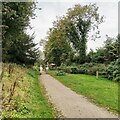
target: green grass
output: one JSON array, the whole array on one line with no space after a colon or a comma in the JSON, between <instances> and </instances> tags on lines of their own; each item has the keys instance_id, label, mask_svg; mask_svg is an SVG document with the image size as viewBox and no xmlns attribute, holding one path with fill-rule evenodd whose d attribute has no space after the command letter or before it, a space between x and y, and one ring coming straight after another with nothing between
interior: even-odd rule
<instances>
[{"instance_id":1,"label":"green grass","mask_svg":"<svg viewBox=\"0 0 120 120\"><path fill-rule=\"evenodd\" d=\"M50 74L66 86L70 88L74 91L79 94L81 94L85 96L91 101L97 104L98 105L105 107L109 110L115 113L118 113L118 84L112 81L108 80L104 78L98 78L97 80L95 76L86 75L82 74L67 74L64 76L56 76L55 71L49 71L49 75Z\"/></svg>"},{"instance_id":2,"label":"green grass","mask_svg":"<svg viewBox=\"0 0 120 120\"><path fill-rule=\"evenodd\" d=\"M17 65L14 65L14 70L11 76L9 78L8 71L8 67L6 67L2 81L2 84L4 84L3 93L2 97L4 98L2 99L6 99L6 102L3 103L3 107L2 116L6 118L53 118L56 116L54 111L52 108L53 106L48 102L47 98L44 93L45 91L40 82L38 78L38 76L39 76L37 71L32 69L27 69ZM13 95L11 100L8 104L7 97L9 93L10 86L14 83L15 80L17 80L17 83L15 89L14 95Z\"/></svg>"},{"instance_id":3,"label":"green grass","mask_svg":"<svg viewBox=\"0 0 120 120\"><path fill-rule=\"evenodd\" d=\"M32 102L28 104L29 109L32 110L31 113L34 118L52 118L54 117L53 110L51 107L52 107L48 102L46 96L45 98L44 92L45 92L42 86L41 85L40 81L38 79L38 73L36 71L32 70L30 70L29 73L29 81L31 84L29 91L31 95L31 101L29 102Z\"/></svg>"}]
</instances>

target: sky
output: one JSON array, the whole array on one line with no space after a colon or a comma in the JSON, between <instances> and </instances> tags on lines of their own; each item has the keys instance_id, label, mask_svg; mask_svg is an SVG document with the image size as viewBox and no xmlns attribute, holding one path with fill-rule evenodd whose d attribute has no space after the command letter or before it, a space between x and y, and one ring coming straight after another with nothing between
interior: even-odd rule
<instances>
[{"instance_id":1,"label":"sky","mask_svg":"<svg viewBox=\"0 0 120 120\"><path fill-rule=\"evenodd\" d=\"M96 3L96 4L99 8L98 13L99 11L99 14L104 16L104 23L102 23L99 27L101 34L101 38L94 40L96 41L88 40L87 45L87 50L88 52L91 48L94 50L98 48L103 46L103 44L106 39L106 35L108 35L110 37L116 37L118 33L118 0L106 0L102 1L102 0L98 2L98 0L74 0L74 3L73 0L39 0L37 4L37 8L42 8L41 10L37 9L35 10L36 18L30 20L31 26L34 27L30 30L28 30L28 33L32 34L34 32L35 37L34 41L35 43L39 43L41 39L43 39L47 36L47 32L52 26L54 21L57 19L56 16L60 16L65 15L65 14L67 11L67 9L72 7L76 4L80 4L83 5L91 3ZM38 46L43 52L43 47Z\"/></svg>"}]
</instances>

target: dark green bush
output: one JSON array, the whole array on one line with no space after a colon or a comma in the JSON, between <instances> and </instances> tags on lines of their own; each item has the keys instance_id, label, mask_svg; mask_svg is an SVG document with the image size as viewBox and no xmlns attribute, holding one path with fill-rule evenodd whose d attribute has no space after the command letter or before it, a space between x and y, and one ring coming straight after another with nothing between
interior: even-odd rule
<instances>
[{"instance_id":1,"label":"dark green bush","mask_svg":"<svg viewBox=\"0 0 120 120\"><path fill-rule=\"evenodd\" d=\"M120 64L120 60L117 59L116 61L110 63L108 67L107 66L107 71L108 79L113 80L119 82L120 82L120 66L119 68Z\"/></svg>"},{"instance_id":2,"label":"dark green bush","mask_svg":"<svg viewBox=\"0 0 120 120\"><path fill-rule=\"evenodd\" d=\"M99 76L104 77L110 79L108 80L120 81L120 70L118 69L120 69L119 65L120 67L120 62L119 60L115 60L117 61L112 62L108 65L95 63L88 63L82 64L78 66L74 67L75 66L70 67L72 66L61 66L57 68L59 69L57 70L62 71L66 73L79 74L81 74L96 75L96 71L98 71L99 75ZM58 74L62 75L61 71L60 73L57 74L60 75Z\"/></svg>"},{"instance_id":3,"label":"dark green bush","mask_svg":"<svg viewBox=\"0 0 120 120\"><path fill-rule=\"evenodd\" d=\"M79 66L78 69L78 73L81 74L86 74L87 72L87 68L84 66Z\"/></svg>"},{"instance_id":4,"label":"dark green bush","mask_svg":"<svg viewBox=\"0 0 120 120\"><path fill-rule=\"evenodd\" d=\"M58 76L62 76L65 75L65 72L62 70L60 70L56 72L57 77Z\"/></svg>"},{"instance_id":5,"label":"dark green bush","mask_svg":"<svg viewBox=\"0 0 120 120\"><path fill-rule=\"evenodd\" d=\"M65 66L61 66L56 69L59 71L61 70L67 73L77 74L78 72L78 71L77 67L73 67Z\"/></svg>"},{"instance_id":6,"label":"dark green bush","mask_svg":"<svg viewBox=\"0 0 120 120\"><path fill-rule=\"evenodd\" d=\"M74 74L78 74L78 70L77 67L71 67L70 70L71 73Z\"/></svg>"},{"instance_id":7,"label":"dark green bush","mask_svg":"<svg viewBox=\"0 0 120 120\"><path fill-rule=\"evenodd\" d=\"M113 78L113 73L115 69L114 68L114 62L110 62L112 63L107 67L107 71L108 79L112 80Z\"/></svg>"}]
</instances>

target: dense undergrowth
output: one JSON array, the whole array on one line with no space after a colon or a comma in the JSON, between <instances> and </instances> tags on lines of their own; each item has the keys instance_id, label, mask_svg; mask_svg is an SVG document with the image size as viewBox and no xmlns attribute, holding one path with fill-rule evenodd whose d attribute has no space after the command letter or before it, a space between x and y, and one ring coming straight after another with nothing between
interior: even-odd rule
<instances>
[{"instance_id":1,"label":"dense undergrowth","mask_svg":"<svg viewBox=\"0 0 120 120\"><path fill-rule=\"evenodd\" d=\"M112 63L105 65L107 64L90 63L80 64L82 65L67 66L63 65L57 68L58 71L60 71L56 74L60 75L59 74L61 75L63 72L63 75L65 71L67 73L78 74L83 74L92 75L96 75L97 70L98 71L98 75L102 77L107 78L107 79L119 82L120 80L120 72L119 68L120 70L119 64L120 66L120 60L118 60L111 62Z\"/></svg>"},{"instance_id":2,"label":"dense undergrowth","mask_svg":"<svg viewBox=\"0 0 120 120\"><path fill-rule=\"evenodd\" d=\"M2 91L2 117L5 118L51 118L55 116L53 110L44 95L44 90L41 85L38 79L38 71L32 68L26 68L18 65L12 64L4 64L3 66Z\"/></svg>"}]
</instances>

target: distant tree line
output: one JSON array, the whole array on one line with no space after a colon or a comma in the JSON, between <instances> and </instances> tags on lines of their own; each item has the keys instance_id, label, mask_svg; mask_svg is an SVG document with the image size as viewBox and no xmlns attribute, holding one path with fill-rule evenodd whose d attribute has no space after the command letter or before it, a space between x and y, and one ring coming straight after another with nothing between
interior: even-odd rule
<instances>
[{"instance_id":1,"label":"distant tree line","mask_svg":"<svg viewBox=\"0 0 120 120\"><path fill-rule=\"evenodd\" d=\"M36 7L35 3L33 2L2 2L2 58L3 62L11 62L21 64L34 64L34 63L37 59L39 55L39 52L37 48L35 47L36 45L33 41L34 37L33 35L31 36L26 33L26 30L29 25L30 27L30 18L32 18L35 16L34 13L33 13Z\"/></svg>"}]
</instances>

